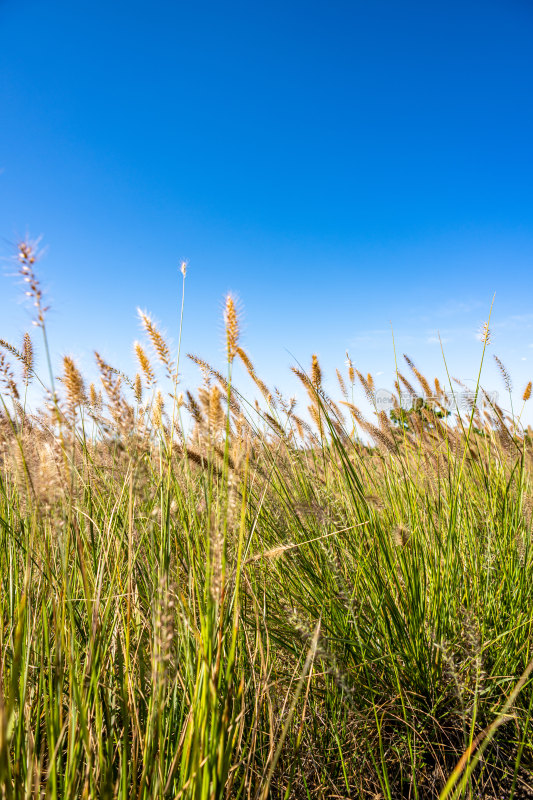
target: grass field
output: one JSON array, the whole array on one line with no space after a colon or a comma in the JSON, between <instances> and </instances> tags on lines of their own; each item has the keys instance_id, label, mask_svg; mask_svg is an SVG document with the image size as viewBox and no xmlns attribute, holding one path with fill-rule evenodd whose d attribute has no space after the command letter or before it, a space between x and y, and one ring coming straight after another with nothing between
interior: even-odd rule
<instances>
[{"instance_id":1,"label":"grass field","mask_svg":"<svg viewBox=\"0 0 533 800\"><path fill-rule=\"evenodd\" d=\"M31 242L19 246L18 267L35 310L35 341L0 344L0 798L189 798L193 800L291 798L525 798L533 784L533 645L532 438L520 423L520 410L509 416L478 387L470 396L470 412L453 410L460 387L450 378L447 389L422 375L411 360L398 357L397 395L407 392L413 402L388 414L378 408L367 420L355 405L355 389L375 404L375 382L348 363L338 375L338 402L327 396L316 356L307 375L296 367L310 407L301 409L262 382L239 342L239 320L231 296L225 300L227 362L219 372L195 355L201 388L188 392L178 380L179 361L149 316L141 314L147 344L135 344L139 374L128 377L96 355L101 384L87 386L74 361L66 355L61 376L34 373L34 346L47 356L46 313ZM246 368L256 392L241 394L231 377L237 359ZM43 381L43 406L30 414L24 396ZM480 363L490 355L490 324L481 332Z\"/></svg>"}]
</instances>

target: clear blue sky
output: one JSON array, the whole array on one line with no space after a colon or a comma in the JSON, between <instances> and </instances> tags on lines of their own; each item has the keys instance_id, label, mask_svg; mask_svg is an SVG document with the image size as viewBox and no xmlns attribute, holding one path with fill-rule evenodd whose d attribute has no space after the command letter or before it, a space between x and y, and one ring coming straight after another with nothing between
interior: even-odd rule
<instances>
[{"instance_id":1,"label":"clear blue sky","mask_svg":"<svg viewBox=\"0 0 533 800\"><path fill-rule=\"evenodd\" d=\"M347 347L360 370L383 373L384 386L391 386L393 363L390 323L394 328L398 350L407 352L427 373L443 375L436 334L440 330L455 375L473 379L480 349L475 334L496 292L492 350L507 364L519 391L533 374L533 47L533 6L526 0L294 2L163 2L0 0L0 231L4 256L20 234L43 235L49 252L39 268L52 302L50 325L52 345L58 356L68 351L85 367L96 347L118 364L133 369L131 341L139 335L135 312L137 305L151 311L176 340L181 258L189 258L184 347L221 363L220 299L228 289L238 293L245 311L244 343L265 378L291 390L289 352L304 363L317 351L327 373L342 365ZM6 263L0 281L0 336L17 340L28 325L29 311L16 303L20 293ZM489 388L502 388L491 365L485 381Z\"/></svg>"}]
</instances>

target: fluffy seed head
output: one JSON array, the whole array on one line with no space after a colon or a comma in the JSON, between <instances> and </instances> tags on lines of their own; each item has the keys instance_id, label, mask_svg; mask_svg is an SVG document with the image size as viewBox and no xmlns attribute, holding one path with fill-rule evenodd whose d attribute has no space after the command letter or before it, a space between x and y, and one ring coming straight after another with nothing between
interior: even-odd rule
<instances>
[{"instance_id":1,"label":"fluffy seed head","mask_svg":"<svg viewBox=\"0 0 533 800\"><path fill-rule=\"evenodd\" d=\"M484 322L481 326L478 334L478 338L484 346L488 346L490 343L491 335L491 331L490 331L488 322Z\"/></svg>"},{"instance_id":2,"label":"fluffy seed head","mask_svg":"<svg viewBox=\"0 0 533 800\"><path fill-rule=\"evenodd\" d=\"M529 381L529 382L526 387L523 394L523 401L526 402L530 399L532 391L532 381Z\"/></svg>"},{"instance_id":3,"label":"fluffy seed head","mask_svg":"<svg viewBox=\"0 0 533 800\"><path fill-rule=\"evenodd\" d=\"M22 352L23 360L23 378L26 383L29 383L33 375L34 358L33 345L29 333L24 333Z\"/></svg>"},{"instance_id":4,"label":"fluffy seed head","mask_svg":"<svg viewBox=\"0 0 533 800\"><path fill-rule=\"evenodd\" d=\"M33 322L34 326L43 327L45 314L50 308L43 305L43 292L39 281L35 272L34 266L41 254L38 249L39 240L33 241L27 239L17 244L17 258L19 265L19 272L25 284L25 295L32 300L35 311Z\"/></svg>"},{"instance_id":5,"label":"fluffy seed head","mask_svg":"<svg viewBox=\"0 0 533 800\"><path fill-rule=\"evenodd\" d=\"M337 368L336 373L337 377L341 391L343 395L346 400L348 399L348 395L344 379L340 371Z\"/></svg>"},{"instance_id":6,"label":"fluffy seed head","mask_svg":"<svg viewBox=\"0 0 533 800\"><path fill-rule=\"evenodd\" d=\"M79 406L84 404L87 398L83 379L72 358L66 355L63 360L63 381L66 391L68 405L73 412Z\"/></svg>"},{"instance_id":7,"label":"fluffy seed head","mask_svg":"<svg viewBox=\"0 0 533 800\"><path fill-rule=\"evenodd\" d=\"M165 340L153 321L148 314L138 308L138 313L144 328L161 363L165 366L168 377L172 379L173 377L170 352L169 348Z\"/></svg>"},{"instance_id":8,"label":"fluffy seed head","mask_svg":"<svg viewBox=\"0 0 533 800\"><path fill-rule=\"evenodd\" d=\"M94 383L91 382L89 389L89 403L91 407L95 412L99 412L102 407L102 397L100 393L96 390Z\"/></svg>"},{"instance_id":9,"label":"fluffy seed head","mask_svg":"<svg viewBox=\"0 0 533 800\"><path fill-rule=\"evenodd\" d=\"M419 371L411 359L404 353L404 358L415 376L418 380L426 396L426 397L430 397L432 393L430 388L429 383L422 373Z\"/></svg>"},{"instance_id":10,"label":"fluffy seed head","mask_svg":"<svg viewBox=\"0 0 533 800\"><path fill-rule=\"evenodd\" d=\"M238 316L234 299L229 293L225 298L224 318L226 334L228 361L233 362L237 351L239 336L239 323Z\"/></svg>"},{"instance_id":11,"label":"fluffy seed head","mask_svg":"<svg viewBox=\"0 0 533 800\"><path fill-rule=\"evenodd\" d=\"M348 351L346 351L346 362L345 362L348 368L349 379L351 384L354 384L355 380L355 372L354 368L353 363L349 355Z\"/></svg>"},{"instance_id":12,"label":"fluffy seed head","mask_svg":"<svg viewBox=\"0 0 533 800\"><path fill-rule=\"evenodd\" d=\"M254 381L267 401L270 402L271 392L263 381L259 378L251 361L247 354L241 347L236 347L236 353L240 358L252 380Z\"/></svg>"},{"instance_id":13,"label":"fluffy seed head","mask_svg":"<svg viewBox=\"0 0 533 800\"><path fill-rule=\"evenodd\" d=\"M155 396L153 409L152 410L152 420L154 427L158 428L162 428L162 418L164 410L164 399L162 394L160 390L158 389Z\"/></svg>"},{"instance_id":14,"label":"fluffy seed head","mask_svg":"<svg viewBox=\"0 0 533 800\"><path fill-rule=\"evenodd\" d=\"M494 354L494 359L502 376L503 381L506 388L508 392L512 392L512 383L510 375L508 371L505 367L501 360Z\"/></svg>"},{"instance_id":15,"label":"fluffy seed head","mask_svg":"<svg viewBox=\"0 0 533 800\"><path fill-rule=\"evenodd\" d=\"M137 340L134 344L134 350L140 367L144 375L146 382L149 388L154 383L155 377L152 366L145 351L140 343Z\"/></svg>"},{"instance_id":16,"label":"fluffy seed head","mask_svg":"<svg viewBox=\"0 0 533 800\"><path fill-rule=\"evenodd\" d=\"M312 355L311 375L311 380L316 389L321 386L322 378L322 374L316 353Z\"/></svg>"},{"instance_id":17,"label":"fluffy seed head","mask_svg":"<svg viewBox=\"0 0 533 800\"><path fill-rule=\"evenodd\" d=\"M134 395L137 402L141 404L142 398L142 381L140 375L137 373L134 380Z\"/></svg>"},{"instance_id":18,"label":"fluffy seed head","mask_svg":"<svg viewBox=\"0 0 533 800\"><path fill-rule=\"evenodd\" d=\"M215 433L221 428L223 421L223 417L224 417L221 404L221 393L219 387L215 384L212 388L209 397L209 404L208 408L209 420L209 425L212 432Z\"/></svg>"},{"instance_id":19,"label":"fluffy seed head","mask_svg":"<svg viewBox=\"0 0 533 800\"><path fill-rule=\"evenodd\" d=\"M4 354L0 351L0 382L4 384L7 389L15 400L19 400L19 393L11 367L7 359Z\"/></svg>"}]
</instances>

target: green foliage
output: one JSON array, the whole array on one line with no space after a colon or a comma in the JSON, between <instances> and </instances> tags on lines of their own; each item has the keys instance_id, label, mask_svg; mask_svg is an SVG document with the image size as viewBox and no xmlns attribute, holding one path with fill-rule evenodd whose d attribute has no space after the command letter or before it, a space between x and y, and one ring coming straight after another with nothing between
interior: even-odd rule
<instances>
[{"instance_id":1,"label":"green foliage","mask_svg":"<svg viewBox=\"0 0 533 800\"><path fill-rule=\"evenodd\" d=\"M423 399L420 397L414 400L412 405L408 410L400 406L390 410L390 420L397 426L406 430L413 430L415 426L414 418L416 417L419 425L428 430L435 428L435 420L444 419L451 416L451 412Z\"/></svg>"}]
</instances>

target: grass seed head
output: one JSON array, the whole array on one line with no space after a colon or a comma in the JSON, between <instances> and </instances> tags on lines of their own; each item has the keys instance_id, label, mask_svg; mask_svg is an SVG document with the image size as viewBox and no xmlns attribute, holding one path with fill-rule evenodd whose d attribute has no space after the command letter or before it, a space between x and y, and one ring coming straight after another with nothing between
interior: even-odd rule
<instances>
[{"instance_id":1,"label":"grass seed head","mask_svg":"<svg viewBox=\"0 0 533 800\"><path fill-rule=\"evenodd\" d=\"M491 339L491 331L489 327L488 321L481 324L478 334L478 338L484 346L489 346Z\"/></svg>"},{"instance_id":2,"label":"grass seed head","mask_svg":"<svg viewBox=\"0 0 533 800\"><path fill-rule=\"evenodd\" d=\"M143 390L141 376L137 373L134 380L134 395L137 402L140 403L142 402L142 392Z\"/></svg>"},{"instance_id":3,"label":"grass seed head","mask_svg":"<svg viewBox=\"0 0 533 800\"><path fill-rule=\"evenodd\" d=\"M510 375L508 371L502 362L498 357L499 356L494 355L494 359L497 365L503 380L505 387L508 392L512 392L512 383Z\"/></svg>"},{"instance_id":4,"label":"grass seed head","mask_svg":"<svg viewBox=\"0 0 533 800\"><path fill-rule=\"evenodd\" d=\"M144 328L159 359L166 369L167 375L170 379L174 379L173 369L169 347L163 336L156 326L151 317L140 309L138 309L138 313Z\"/></svg>"},{"instance_id":5,"label":"grass seed head","mask_svg":"<svg viewBox=\"0 0 533 800\"><path fill-rule=\"evenodd\" d=\"M92 381L89 388L89 404L92 410L97 413L101 411L102 407L102 397L101 393L97 391Z\"/></svg>"},{"instance_id":6,"label":"grass seed head","mask_svg":"<svg viewBox=\"0 0 533 800\"><path fill-rule=\"evenodd\" d=\"M34 356L33 346L30 335L26 332L23 338L22 357L23 355L23 378L25 383L28 384L33 376Z\"/></svg>"},{"instance_id":7,"label":"grass seed head","mask_svg":"<svg viewBox=\"0 0 533 800\"><path fill-rule=\"evenodd\" d=\"M76 408L84 404L87 400L85 385L81 374L71 357L65 356L63 360L63 383L65 387L67 397L67 401L71 411L74 412Z\"/></svg>"},{"instance_id":8,"label":"grass seed head","mask_svg":"<svg viewBox=\"0 0 533 800\"><path fill-rule=\"evenodd\" d=\"M237 352L240 330L238 314L234 298L230 293L225 298L224 319L226 334L227 354L229 363L232 363Z\"/></svg>"},{"instance_id":9,"label":"grass seed head","mask_svg":"<svg viewBox=\"0 0 533 800\"><path fill-rule=\"evenodd\" d=\"M155 375L149 359L144 349L140 343L137 340L134 344L134 351L148 387L152 386L155 381Z\"/></svg>"},{"instance_id":10,"label":"grass seed head","mask_svg":"<svg viewBox=\"0 0 533 800\"><path fill-rule=\"evenodd\" d=\"M311 379L312 383L315 388L320 388L322 381L322 374L317 355L313 354L312 358L311 373Z\"/></svg>"},{"instance_id":11,"label":"grass seed head","mask_svg":"<svg viewBox=\"0 0 533 800\"><path fill-rule=\"evenodd\" d=\"M349 355L348 351L346 351L346 362L345 362L348 368L348 372L350 383L353 385L355 382L355 372L353 363Z\"/></svg>"},{"instance_id":12,"label":"grass seed head","mask_svg":"<svg viewBox=\"0 0 533 800\"><path fill-rule=\"evenodd\" d=\"M35 310L35 315L33 321L34 326L44 327L45 314L50 308L43 305L43 293L40 282L35 272L35 264L42 254L38 249L39 240L34 240L27 239L18 243L17 250L17 258L19 265L19 272L26 286L24 294L33 302Z\"/></svg>"},{"instance_id":13,"label":"grass seed head","mask_svg":"<svg viewBox=\"0 0 533 800\"><path fill-rule=\"evenodd\" d=\"M0 351L0 380L14 399L19 400L19 394L15 379L15 377L10 364L4 354Z\"/></svg>"}]
</instances>

